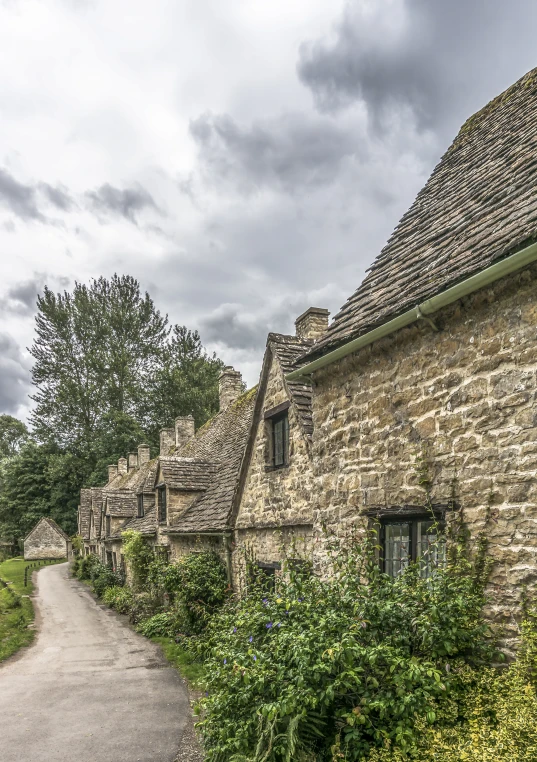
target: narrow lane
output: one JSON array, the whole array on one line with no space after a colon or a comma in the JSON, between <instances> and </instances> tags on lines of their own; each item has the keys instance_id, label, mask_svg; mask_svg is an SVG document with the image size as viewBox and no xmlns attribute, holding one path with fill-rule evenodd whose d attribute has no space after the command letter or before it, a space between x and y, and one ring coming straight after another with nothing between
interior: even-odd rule
<instances>
[{"instance_id":1,"label":"narrow lane","mask_svg":"<svg viewBox=\"0 0 537 762\"><path fill-rule=\"evenodd\" d=\"M39 633L33 645L19 657L0 667L0 762L159 762L173 762L190 712L186 690L177 672L165 662L158 648L126 627L113 612L95 602L83 584L69 577L67 563L43 568L37 575L37 593L34 603L38 615Z\"/></svg>"}]
</instances>

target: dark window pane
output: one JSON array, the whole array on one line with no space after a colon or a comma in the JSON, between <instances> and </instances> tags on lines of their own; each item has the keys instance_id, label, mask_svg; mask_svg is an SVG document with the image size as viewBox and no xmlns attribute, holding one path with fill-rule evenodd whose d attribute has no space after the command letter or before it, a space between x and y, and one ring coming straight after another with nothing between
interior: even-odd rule
<instances>
[{"instance_id":1,"label":"dark window pane","mask_svg":"<svg viewBox=\"0 0 537 762\"><path fill-rule=\"evenodd\" d=\"M144 516L144 511L143 494L139 495L138 496L138 517L141 517L140 518Z\"/></svg>"},{"instance_id":2,"label":"dark window pane","mask_svg":"<svg viewBox=\"0 0 537 762\"><path fill-rule=\"evenodd\" d=\"M166 521L167 517L166 492L165 488L160 488L158 491L158 507L159 521L162 522Z\"/></svg>"},{"instance_id":3,"label":"dark window pane","mask_svg":"<svg viewBox=\"0 0 537 762\"><path fill-rule=\"evenodd\" d=\"M435 522L430 520L426 521L417 521L416 559L419 563L420 569L420 576L426 578L430 576L435 569L444 565L445 561L445 541L438 534L438 528Z\"/></svg>"},{"instance_id":4,"label":"dark window pane","mask_svg":"<svg viewBox=\"0 0 537 762\"><path fill-rule=\"evenodd\" d=\"M284 461L284 428L283 419L274 422L274 465L276 466L283 465Z\"/></svg>"},{"instance_id":5,"label":"dark window pane","mask_svg":"<svg viewBox=\"0 0 537 762\"><path fill-rule=\"evenodd\" d=\"M409 523L393 524L385 524L384 560L385 566L385 572L392 577L398 576L409 565L411 550L410 546L411 536Z\"/></svg>"}]
</instances>

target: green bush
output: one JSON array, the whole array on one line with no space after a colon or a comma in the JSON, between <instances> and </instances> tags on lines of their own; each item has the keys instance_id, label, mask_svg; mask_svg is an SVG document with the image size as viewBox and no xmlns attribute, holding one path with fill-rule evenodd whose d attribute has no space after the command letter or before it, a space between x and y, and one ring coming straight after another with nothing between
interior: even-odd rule
<instances>
[{"instance_id":1,"label":"green bush","mask_svg":"<svg viewBox=\"0 0 537 762\"><path fill-rule=\"evenodd\" d=\"M245 595L237 602L226 606L211 620L203 637L186 642L192 653L204 661L210 694L199 703L203 718L200 725L209 762L222 762L233 759L272 762L287 760L364 760L373 749L392 746L407 754L416 746L420 718L433 727L465 687L459 665L478 666L493 658L488 629L481 616L484 599L481 559L474 568L459 552L452 555L447 567L425 581L414 566L394 581L381 573L372 540L342 544L332 542L333 575L325 581L296 569L287 571L271 593L259 579L251 582Z\"/></svg>"},{"instance_id":2,"label":"green bush","mask_svg":"<svg viewBox=\"0 0 537 762\"><path fill-rule=\"evenodd\" d=\"M104 603L122 614L126 614L130 612L133 601L133 594L129 587L125 586L112 586L105 589L102 597Z\"/></svg>"},{"instance_id":3,"label":"green bush","mask_svg":"<svg viewBox=\"0 0 537 762\"><path fill-rule=\"evenodd\" d=\"M92 575L93 568L101 565L99 558L95 554L91 554L78 559L75 569L76 569L75 573L78 578L84 580L90 580Z\"/></svg>"},{"instance_id":4,"label":"green bush","mask_svg":"<svg viewBox=\"0 0 537 762\"><path fill-rule=\"evenodd\" d=\"M138 593L133 593L132 600L129 612L129 619L133 624L137 624L152 617L156 614L161 612L161 607L157 601L147 592L140 592Z\"/></svg>"},{"instance_id":5,"label":"green bush","mask_svg":"<svg viewBox=\"0 0 537 762\"><path fill-rule=\"evenodd\" d=\"M104 564L98 559L91 564L90 574L90 578L94 592L101 598L107 588L109 588L123 585L125 580L122 572L113 570L112 567Z\"/></svg>"},{"instance_id":6,"label":"green bush","mask_svg":"<svg viewBox=\"0 0 537 762\"><path fill-rule=\"evenodd\" d=\"M176 629L176 619L173 613L168 611L156 614L150 618L143 621L137 626L137 631L146 637L172 637Z\"/></svg>"},{"instance_id":7,"label":"green bush","mask_svg":"<svg viewBox=\"0 0 537 762\"><path fill-rule=\"evenodd\" d=\"M130 570L132 587L136 591L145 590L147 583L147 579L149 567L154 558L154 554L151 548L142 534L133 530L129 530L122 533L123 547L124 556Z\"/></svg>"}]
</instances>

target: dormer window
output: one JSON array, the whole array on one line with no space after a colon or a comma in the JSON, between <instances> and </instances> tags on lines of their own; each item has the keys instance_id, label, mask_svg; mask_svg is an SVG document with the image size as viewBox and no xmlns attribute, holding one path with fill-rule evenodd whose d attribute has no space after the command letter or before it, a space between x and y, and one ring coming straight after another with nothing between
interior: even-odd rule
<instances>
[{"instance_id":1,"label":"dormer window","mask_svg":"<svg viewBox=\"0 0 537 762\"><path fill-rule=\"evenodd\" d=\"M105 528L106 536L109 537L111 533L111 519L110 515L106 515L105 520Z\"/></svg>"},{"instance_id":2,"label":"dormer window","mask_svg":"<svg viewBox=\"0 0 537 762\"><path fill-rule=\"evenodd\" d=\"M167 508L166 493L166 489L165 485L158 487L157 492L158 519L160 523L165 523L167 520Z\"/></svg>"},{"instance_id":3,"label":"dormer window","mask_svg":"<svg viewBox=\"0 0 537 762\"><path fill-rule=\"evenodd\" d=\"M140 518L144 517L145 513L144 506L144 498L143 493L137 496L138 504L138 509L137 514L139 519Z\"/></svg>"},{"instance_id":4,"label":"dormer window","mask_svg":"<svg viewBox=\"0 0 537 762\"><path fill-rule=\"evenodd\" d=\"M272 409L265 412L264 416L267 426L268 447L267 456L268 466L275 469L284 467L289 464L289 419L288 415L289 403L287 402Z\"/></svg>"}]
</instances>

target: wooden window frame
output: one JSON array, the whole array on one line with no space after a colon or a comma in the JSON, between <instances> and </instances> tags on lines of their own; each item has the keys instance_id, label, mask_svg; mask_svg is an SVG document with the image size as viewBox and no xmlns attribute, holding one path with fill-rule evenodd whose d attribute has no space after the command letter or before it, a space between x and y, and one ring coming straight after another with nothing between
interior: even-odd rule
<instances>
[{"instance_id":1,"label":"wooden window frame","mask_svg":"<svg viewBox=\"0 0 537 762\"><path fill-rule=\"evenodd\" d=\"M407 525L409 528L408 537L409 535L408 564L416 563L419 559L417 554L418 548L418 523L431 523L436 524L441 531L445 530L445 520L443 516L437 514L425 513L415 513L413 514L393 515L389 517L385 516L377 518L379 525L379 540L380 550L379 561L381 569L384 573L388 573L386 567L388 559L386 557L386 527L392 525ZM391 578L396 575L390 574Z\"/></svg>"},{"instance_id":2,"label":"wooden window frame","mask_svg":"<svg viewBox=\"0 0 537 762\"><path fill-rule=\"evenodd\" d=\"M141 493L137 495L137 514L138 518L143 518L145 515L144 501L144 497L143 493Z\"/></svg>"}]
</instances>

